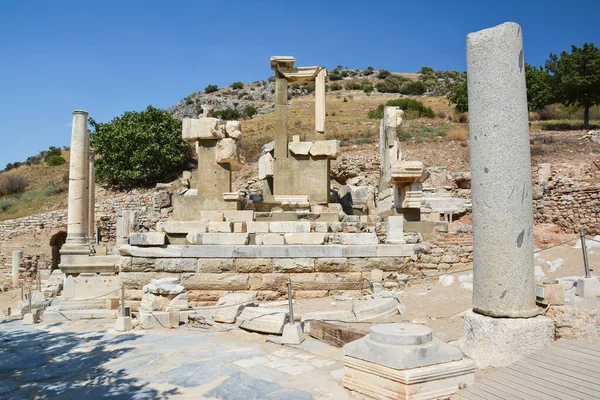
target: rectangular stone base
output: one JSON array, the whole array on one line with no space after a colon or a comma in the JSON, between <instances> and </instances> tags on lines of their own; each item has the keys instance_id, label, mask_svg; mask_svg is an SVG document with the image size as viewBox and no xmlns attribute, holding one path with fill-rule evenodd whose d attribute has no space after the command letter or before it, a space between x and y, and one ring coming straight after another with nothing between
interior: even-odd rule
<instances>
[{"instance_id":1,"label":"rectangular stone base","mask_svg":"<svg viewBox=\"0 0 600 400\"><path fill-rule=\"evenodd\" d=\"M472 385L475 381L474 371L475 367L473 362L467 359L417 368L402 370L397 370L344 355L344 376L343 383L345 388L379 399L445 399L466 385Z\"/></svg>"},{"instance_id":2,"label":"rectangular stone base","mask_svg":"<svg viewBox=\"0 0 600 400\"><path fill-rule=\"evenodd\" d=\"M65 279L63 293L63 298L67 300L86 300L109 299L120 299L121 280L119 275L109 274L80 274L77 276L69 276Z\"/></svg>"}]
</instances>

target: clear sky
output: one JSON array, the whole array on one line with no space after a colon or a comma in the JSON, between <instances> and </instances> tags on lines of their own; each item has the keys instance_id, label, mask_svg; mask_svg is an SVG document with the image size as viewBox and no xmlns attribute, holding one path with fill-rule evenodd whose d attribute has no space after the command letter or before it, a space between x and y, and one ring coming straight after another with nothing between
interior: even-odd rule
<instances>
[{"instance_id":1,"label":"clear sky","mask_svg":"<svg viewBox=\"0 0 600 400\"><path fill-rule=\"evenodd\" d=\"M252 82L270 77L269 60L270 55L294 55L298 65L344 66L363 69L370 65L398 72L415 72L425 65L438 69L465 69L465 38L468 33L509 21L522 24L526 63L542 65L550 52L558 53L590 41L600 47L600 1L510 0L435 1L288 1L284 0L206 1L112 1L56 1L0 0L0 170L9 162L21 161L51 146L69 146L71 111L85 108L96 121L105 122L128 110L141 110L150 105L166 109L192 92L201 90L208 84L229 85L234 81Z\"/></svg>"}]
</instances>

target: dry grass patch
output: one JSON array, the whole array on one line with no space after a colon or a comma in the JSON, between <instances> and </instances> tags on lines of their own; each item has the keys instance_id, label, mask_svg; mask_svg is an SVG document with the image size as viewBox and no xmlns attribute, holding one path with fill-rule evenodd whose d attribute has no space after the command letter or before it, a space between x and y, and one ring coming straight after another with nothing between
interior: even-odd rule
<instances>
[{"instance_id":1,"label":"dry grass patch","mask_svg":"<svg viewBox=\"0 0 600 400\"><path fill-rule=\"evenodd\" d=\"M446 137L448 140L457 141L467 141L469 137L467 129L463 127L459 127L453 129L448 133Z\"/></svg>"}]
</instances>

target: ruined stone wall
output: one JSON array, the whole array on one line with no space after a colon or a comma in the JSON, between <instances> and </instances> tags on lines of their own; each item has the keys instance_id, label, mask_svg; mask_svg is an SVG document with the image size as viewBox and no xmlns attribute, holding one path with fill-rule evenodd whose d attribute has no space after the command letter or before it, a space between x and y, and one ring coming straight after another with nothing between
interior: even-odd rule
<instances>
[{"instance_id":1,"label":"ruined stone wall","mask_svg":"<svg viewBox=\"0 0 600 400\"><path fill-rule=\"evenodd\" d=\"M157 222L170 219L172 212L170 192L144 192L135 190L125 195L97 202L95 207L96 211L96 223L100 228L100 236L103 244L111 244L115 242L117 214L123 210L134 210L138 212L138 225L135 230L144 231L150 231L155 229ZM0 269L10 268L11 262L11 250L18 249L13 245L9 248L4 249L2 245L9 241L14 242L19 241L19 237L23 237L23 245L26 257L28 253L26 247L31 239L43 231L49 231L53 234L61 230L66 230L67 218L67 210L58 210L50 212L38 214L12 220L0 221ZM51 260L51 249L48 243L42 243L43 250L41 260L49 264Z\"/></svg>"},{"instance_id":2,"label":"ruined stone wall","mask_svg":"<svg viewBox=\"0 0 600 400\"><path fill-rule=\"evenodd\" d=\"M387 257L365 258L348 257L330 258L166 258L122 257L120 275L125 286L127 299L135 302L141 300L143 286L147 284L153 279L167 277L178 277L188 293L189 300L194 302L215 301L220 297L232 291L241 291L255 293L260 300L287 299L287 278L292 279L294 298L315 298L364 289L370 289L369 281L372 269L381 269L393 278L399 273L408 273L408 257Z\"/></svg>"},{"instance_id":3,"label":"ruined stone wall","mask_svg":"<svg viewBox=\"0 0 600 400\"><path fill-rule=\"evenodd\" d=\"M463 270L472 268L473 256L472 234L468 233L460 233L449 236L441 237L433 241L423 243L417 246L412 262L412 269L417 270L425 276L440 274L449 271Z\"/></svg>"},{"instance_id":4,"label":"ruined stone wall","mask_svg":"<svg viewBox=\"0 0 600 400\"><path fill-rule=\"evenodd\" d=\"M547 223L552 223L561 227L566 233L577 233L582 231L589 235L595 235L600 234L600 186L581 187L579 184L566 180L559 180L550 185L546 186L539 190L534 197L534 217L536 222Z\"/></svg>"}]
</instances>

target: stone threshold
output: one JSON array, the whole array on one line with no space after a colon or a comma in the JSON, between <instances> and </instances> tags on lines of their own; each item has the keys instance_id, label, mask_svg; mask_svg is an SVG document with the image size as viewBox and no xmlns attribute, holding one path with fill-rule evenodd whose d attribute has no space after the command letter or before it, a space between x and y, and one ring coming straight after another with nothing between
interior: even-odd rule
<instances>
[{"instance_id":1,"label":"stone threshold","mask_svg":"<svg viewBox=\"0 0 600 400\"><path fill-rule=\"evenodd\" d=\"M415 244L381 244L377 245L172 245L148 247L125 245L118 250L122 256L153 258L297 258L314 257L325 258L348 257L363 258L382 257L411 257L414 252Z\"/></svg>"}]
</instances>

